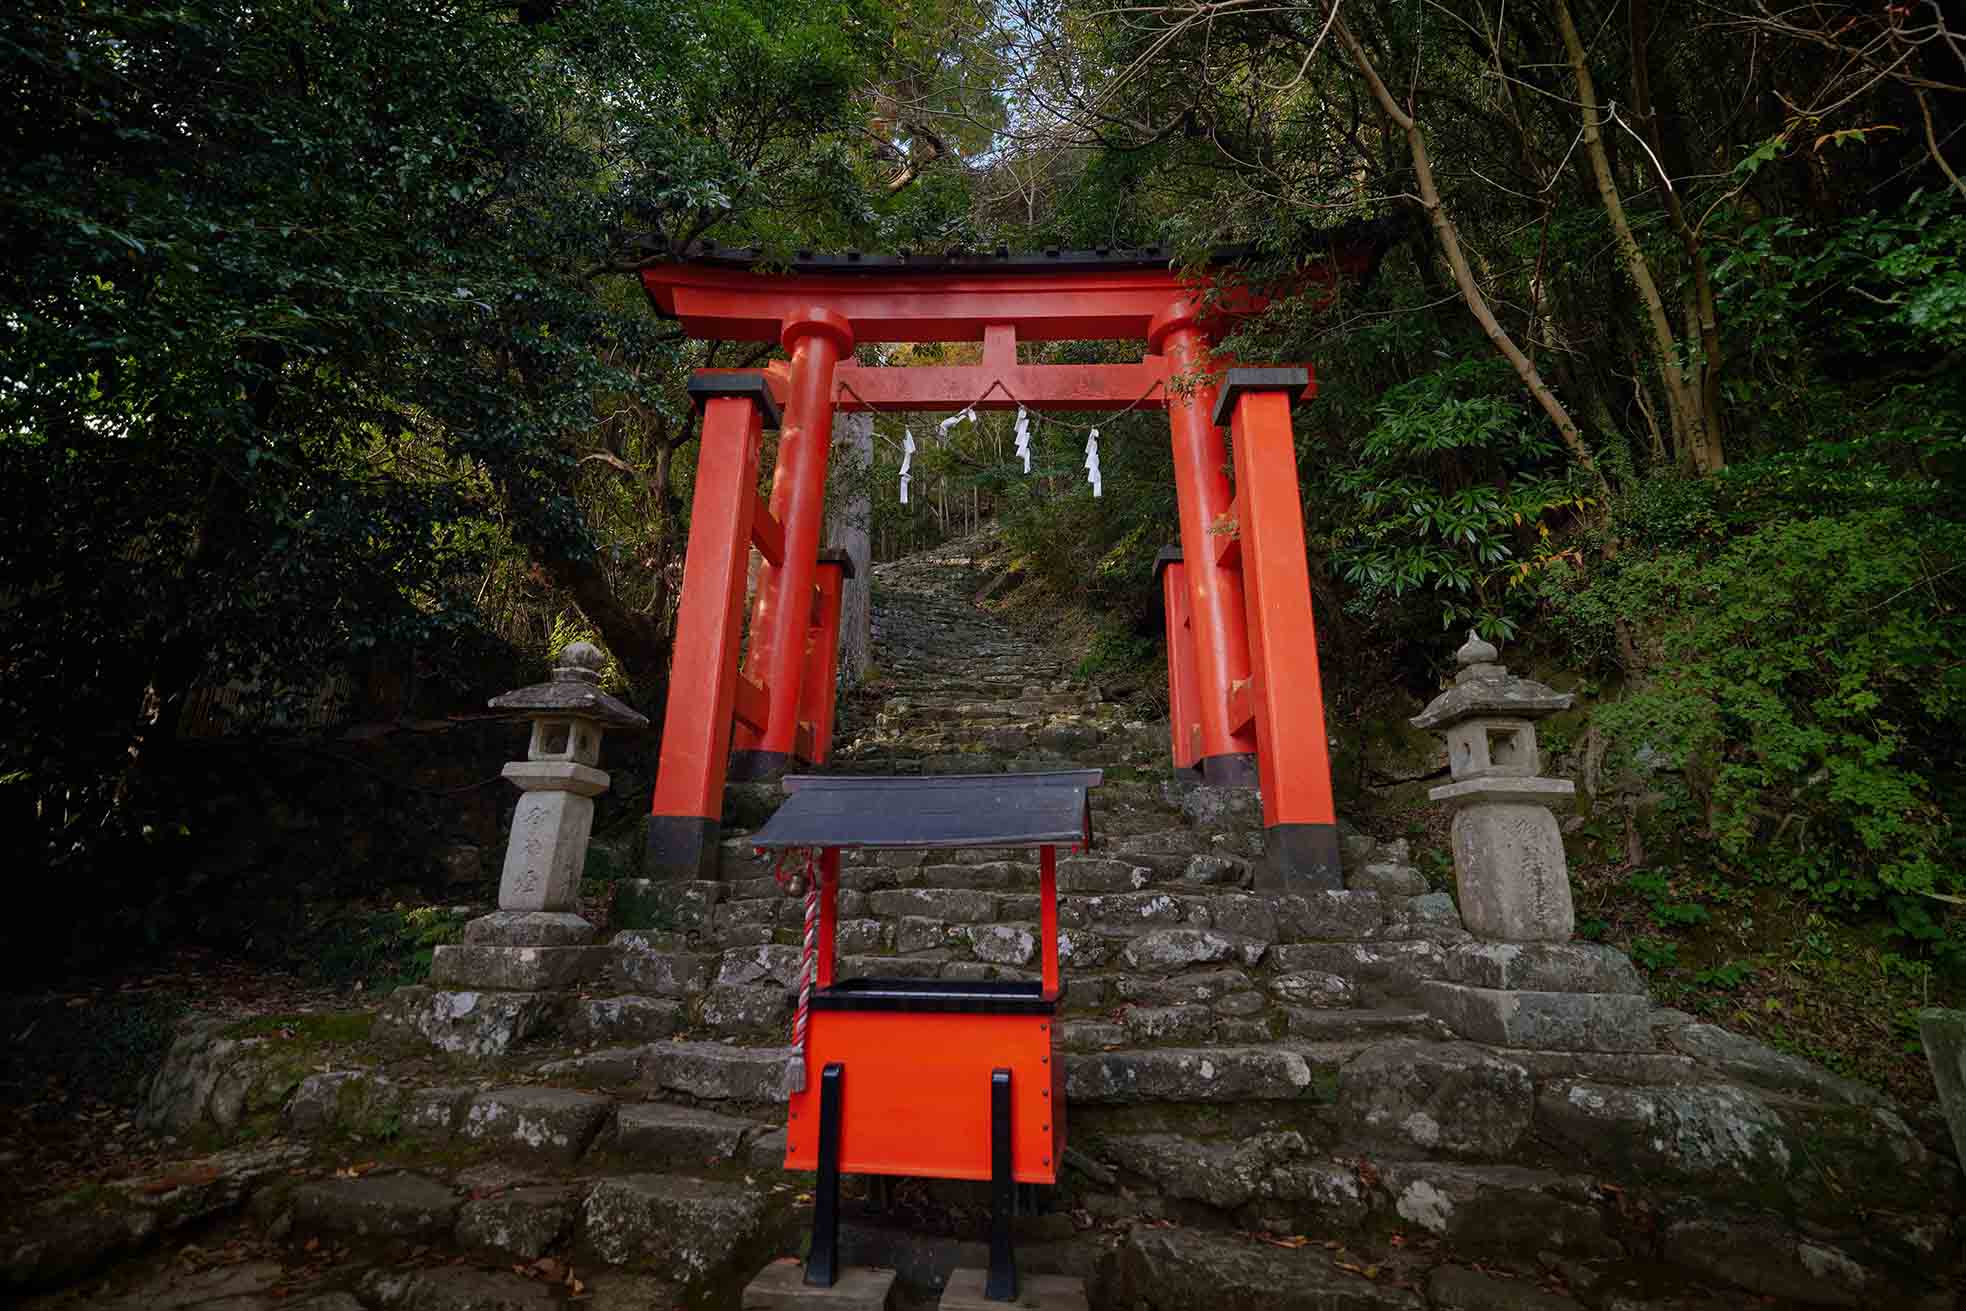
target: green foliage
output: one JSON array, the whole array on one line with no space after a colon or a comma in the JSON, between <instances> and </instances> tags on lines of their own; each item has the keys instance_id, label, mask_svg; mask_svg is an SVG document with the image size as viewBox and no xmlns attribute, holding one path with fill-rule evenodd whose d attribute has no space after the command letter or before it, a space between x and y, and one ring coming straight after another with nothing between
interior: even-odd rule
<instances>
[{"instance_id":1,"label":"green foliage","mask_svg":"<svg viewBox=\"0 0 1966 1311\"><path fill-rule=\"evenodd\" d=\"M370 990L384 990L421 981L427 976L437 946L461 941L463 926L470 917L468 909L428 906L411 908L400 905L382 910L349 909L331 912L309 928L305 940L295 944L295 962L305 976L339 988L358 983Z\"/></svg>"},{"instance_id":2,"label":"green foliage","mask_svg":"<svg viewBox=\"0 0 1966 1311\"><path fill-rule=\"evenodd\" d=\"M1657 923L1666 927L1683 927L1704 924L1710 920L1711 914L1703 907L1691 902L1673 900L1672 880L1664 873L1653 870L1637 870L1628 877L1627 886L1630 891L1647 902Z\"/></svg>"},{"instance_id":3,"label":"green foliage","mask_svg":"<svg viewBox=\"0 0 1966 1311\"><path fill-rule=\"evenodd\" d=\"M205 836L171 846L193 801L173 794L177 730L194 688L235 686L262 732L294 726L332 675L361 684L372 669L480 700L486 673L509 665L485 630L546 646L510 609L565 610L548 587L577 588L588 613L615 616L625 683L660 688L666 651L668 544L677 542L688 415L679 376L705 356L652 314L638 286L607 270L704 238L787 249L828 233L845 242L871 222L849 108L891 33L885 8L858 0L787 6L760 0L549 5L191 0L177 6L26 4L0 18L11 110L0 130L0 473L0 753L8 762L5 804L50 879L168 879ZM643 479L632 460L674 476ZM626 522L637 538L601 538ZM597 445L612 465L579 458Z\"/></svg>"},{"instance_id":4,"label":"green foliage","mask_svg":"<svg viewBox=\"0 0 1966 1311\"><path fill-rule=\"evenodd\" d=\"M1159 661L1162 655L1160 642L1116 624L1108 624L1096 632L1076 670L1079 677L1086 678L1122 671L1133 674Z\"/></svg>"},{"instance_id":5,"label":"green foliage","mask_svg":"<svg viewBox=\"0 0 1966 1311\"><path fill-rule=\"evenodd\" d=\"M1714 271L1718 291L1759 352L1792 352L1803 347L1812 328L1827 332L1829 349L1886 353L1912 349L1956 350L1966 345L1966 210L1952 193L1915 193L1895 212L1871 211L1818 232L1789 216L1769 216L1743 227ZM1822 314L1818 302L1827 299L1841 312Z\"/></svg>"},{"instance_id":6,"label":"green foliage","mask_svg":"<svg viewBox=\"0 0 1966 1311\"><path fill-rule=\"evenodd\" d=\"M1694 982L1700 986L1730 992L1740 989L1753 977L1756 971L1752 965L1741 961L1731 960L1722 964L1694 972Z\"/></svg>"},{"instance_id":7,"label":"green foliage","mask_svg":"<svg viewBox=\"0 0 1966 1311\"><path fill-rule=\"evenodd\" d=\"M1678 963L1678 946L1672 942L1646 937L1637 937L1631 941L1629 950L1634 962L1647 971L1656 971L1674 968Z\"/></svg>"},{"instance_id":8,"label":"green foliage","mask_svg":"<svg viewBox=\"0 0 1966 1311\"><path fill-rule=\"evenodd\" d=\"M375 1013L371 1011L286 1014L257 1016L228 1026L222 1035L228 1038L275 1038L300 1041L312 1045L351 1045L364 1041L373 1028Z\"/></svg>"},{"instance_id":9,"label":"green foliage","mask_svg":"<svg viewBox=\"0 0 1966 1311\"><path fill-rule=\"evenodd\" d=\"M9 1073L0 1083L0 1106L36 1103L59 1097L61 1092L114 1105L134 1102L158 1067L188 1006L185 998L167 991L98 994L77 1007L70 997L54 993L0 998L0 1029L10 1036Z\"/></svg>"},{"instance_id":10,"label":"green foliage","mask_svg":"<svg viewBox=\"0 0 1966 1311\"><path fill-rule=\"evenodd\" d=\"M617 850L609 846L593 843L588 846L582 873L583 883L605 884L612 883L631 874L632 870L625 868Z\"/></svg>"},{"instance_id":11,"label":"green foliage","mask_svg":"<svg viewBox=\"0 0 1966 1311\"><path fill-rule=\"evenodd\" d=\"M1890 901L1904 930L1923 937L1939 932L1923 898L1966 889L1959 835L1958 744L1966 724L1966 619L1960 618L1960 582L1944 563L1966 552L1966 525L1887 506L1774 522L1712 551L1666 550L1623 571L1616 589L1624 613L1655 623L1662 637L1661 667L1650 685L1599 712L1598 727L1615 741L1662 750L1683 769L1700 794L1715 841L1727 855L1826 904L1860 907Z\"/></svg>"},{"instance_id":12,"label":"green foliage","mask_svg":"<svg viewBox=\"0 0 1966 1311\"><path fill-rule=\"evenodd\" d=\"M1505 364L1491 356L1462 359L1387 389L1375 407L1374 422L1359 444L1356 461L1336 470L1334 490L1350 498L1350 514L1338 533L1335 563L1366 605L1383 596L1429 595L1438 605L1444 629L1475 628L1491 640L1513 637L1529 596L1511 588L1551 557L1550 526L1558 513L1584 511L1592 503L1561 461L1558 446L1530 416Z\"/></svg>"}]
</instances>

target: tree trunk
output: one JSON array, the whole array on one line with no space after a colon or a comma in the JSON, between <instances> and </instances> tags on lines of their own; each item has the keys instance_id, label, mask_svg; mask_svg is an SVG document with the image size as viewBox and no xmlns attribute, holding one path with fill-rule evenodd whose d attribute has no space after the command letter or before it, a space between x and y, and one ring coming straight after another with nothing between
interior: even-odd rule
<instances>
[{"instance_id":1,"label":"tree trunk","mask_svg":"<svg viewBox=\"0 0 1966 1311\"><path fill-rule=\"evenodd\" d=\"M1400 108L1349 25L1340 17L1333 20L1333 31L1363 77L1385 116L1404 134L1415 173L1420 203L1435 233L1462 298L1495 348L1508 360L1527 389L1558 430L1567 448L1596 484L1601 496L1608 502L1610 490L1573 417L1548 386L1532 362L1500 324L1475 280L1454 225L1439 197L1425 140L1416 119Z\"/></svg>"},{"instance_id":2,"label":"tree trunk","mask_svg":"<svg viewBox=\"0 0 1966 1311\"><path fill-rule=\"evenodd\" d=\"M1551 0L1576 84L1585 150L1621 256L1645 307L1654 356L1664 382L1670 431L1676 448L1701 473L1713 472L1703 398L1687 377L1679 359L1679 345L1651 270L1627 220L1601 132L1599 107L1583 46L1566 0Z\"/></svg>"},{"instance_id":3,"label":"tree trunk","mask_svg":"<svg viewBox=\"0 0 1966 1311\"><path fill-rule=\"evenodd\" d=\"M1688 222L1679 193L1667 173L1667 147L1655 113L1649 73L1650 25L1649 0L1631 0L1632 76L1634 110L1646 133L1651 150L1651 159L1662 188L1669 220L1685 251L1693 283L1693 297L1687 307L1689 338L1698 338L1702 352L1696 379L1689 382L1696 392L1701 410L1694 464L1709 472L1725 467L1720 384L1723 350L1708 262L1699 232Z\"/></svg>"},{"instance_id":4,"label":"tree trunk","mask_svg":"<svg viewBox=\"0 0 1966 1311\"><path fill-rule=\"evenodd\" d=\"M843 587L840 638L840 664L850 687L863 681L871 661L871 557L869 533L872 511L868 477L873 458L873 413L862 411L835 415L832 460L834 467L849 475L849 494L827 515L823 539L828 546L844 549L852 562L854 575Z\"/></svg>"}]
</instances>

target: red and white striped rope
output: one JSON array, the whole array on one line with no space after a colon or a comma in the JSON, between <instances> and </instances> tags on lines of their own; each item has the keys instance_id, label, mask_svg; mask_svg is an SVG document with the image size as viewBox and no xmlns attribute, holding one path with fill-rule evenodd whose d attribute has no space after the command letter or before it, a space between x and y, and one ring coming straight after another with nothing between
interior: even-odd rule
<instances>
[{"instance_id":1,"label":"red and white striped rope","mask_svg":"<svg viewBox=\"0 0 1966 1311\"><path fill-rule=\"evenodd\" d=\"M806 878L803 947L799 992L793 1025L792 1048L792 1077L793 1091L803 1091L805 1086L806 1046L810 1001L815 973L819 907L818 873L809 849L806 854Z\"/></svg>"}]
</instances>

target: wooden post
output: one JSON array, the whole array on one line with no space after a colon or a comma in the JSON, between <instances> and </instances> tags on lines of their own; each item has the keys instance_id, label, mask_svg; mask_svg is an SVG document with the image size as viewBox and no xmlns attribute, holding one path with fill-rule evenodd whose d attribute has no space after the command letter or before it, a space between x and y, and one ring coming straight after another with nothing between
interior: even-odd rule
<instances>
[{"instance_id":1,"label":"wooden post","mask_svg":"<svg viewBox=\"0 0 1966 1311\"><path fill-rule=\"evenodd\" d=\"M1265 824L1265 875L1258 883L1273 890L1338 889L1343 887L1290 409L1293 401L1311 387L1308 369L1229 369L1215 409L1216 422L1231 421L1239 526L1236 548L1243 582L1252 670L1246 699L1255 727Z\"/></svg>"},{"instance_id":2,"label":"wooden post","mask_svg":"<svg viewBox=\"0 0 1966 1311\"><path fill-rule=\"evenodd\" d=\"M716 876L726 763L740 690L738 652L747 563L752 539L762 427L778 427L779 412L760 373L694 376L688 386L704 415L660 761L647 836L648 865L653 878L710 879Z\"/></svg>"},{"instance_id":3,"label":"wooden post","mask_svg":"<svg viewBox=\"0 0 1966 1311\"><path fill-rule=\"evenodd\" d=\"M868 481L873 461L873 413L862 411L835 416L833 465L850 471L853 487L828 513L823 541L827 547L844 551L850 565L842 590L840 629L840 665L849 688L861 684L871 664L871 546L872 500Z\"/></svg>"},{"instance_id":4,"label":"wooden post","mask_svg":"<svg viewBox=\"0 0 1966 1311\"><path fill-rule=\"evenodd\" d=\"M1191 606L1191 592L1181 548L1171 547L1162 549L1155 565L1163 590L1168 668L1169 713L1173 768L1198 774L1201 748L1198 684L1195 667L1195 638Z\"/></svg>"}]
</instances>

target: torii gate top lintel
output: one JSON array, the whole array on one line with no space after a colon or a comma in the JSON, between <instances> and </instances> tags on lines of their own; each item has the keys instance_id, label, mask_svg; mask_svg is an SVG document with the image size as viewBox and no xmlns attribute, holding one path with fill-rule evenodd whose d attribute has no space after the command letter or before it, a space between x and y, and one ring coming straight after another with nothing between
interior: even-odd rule
<instances>
[{"instance_id":1,"label":"torii gate top lintel","mask_svg":"<svg viewBox=\"0 0 1966 1311\"><path fill-rule=\"evenodd\" d=\"M833 337L843 359L835 370L833 405L841 410L944 411L967 408L1105 411L1127 408L1164 389L1171 375L1203 365L1208 341L1219 336L1235 317L1261 308L1265 300L1243 288L1184 273L1157 247L1138 250L1066 251L930 257L802 253L787 264L771 265L751 251L723 250L643 269L643 284L657 310L700 338L784 343L814 330ZM981 341L985 347L980 365L877 368L853 364L848 353L856 343ZM1139 363L1066 366L1020 365L1018 341L1115 340L1145 340L1148 352ZM1380 233L1333 236L1323 254L1302 271L1299 286L1313 294L1342 277L1369 277L1386 246ZM1227 266L1250 257L1246 248L1217 252L1210 265ZM782 397L781 369L770 380Z\"/></svg>"},{"instance_id":2,"label":"torii gate top lintel","mask_svg":"<svg viewBox=\"0 0 1966 1311\"><path fill-rule=\"evenodd\" d=\"M1160 247L1138 249L935 256L803 253L776 267L752 251L714 249L685 260L658 264L642 270L643 285L660 314L680 320L692 336L732 340L779 341L788 313L802 306L822 306L848 319L858 342L980 341L988 324L1008 325L1026 341L1148 339L1155 318L1183 300L1198 305L1210 278L1185 274ZM1386 246L1380 233L1333 234L1324 252L1303 271L1304 284L1328 283L1340 276L1370 276ZM1220 250L1208 262L1211 267L1233 266L1252 257L1245 247ZM1228 314L1258 307L1246 296L1241 303L1221 306Z\"/></svg>"}]
</instances>

